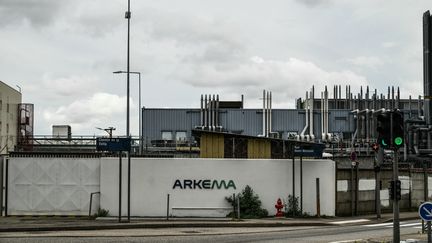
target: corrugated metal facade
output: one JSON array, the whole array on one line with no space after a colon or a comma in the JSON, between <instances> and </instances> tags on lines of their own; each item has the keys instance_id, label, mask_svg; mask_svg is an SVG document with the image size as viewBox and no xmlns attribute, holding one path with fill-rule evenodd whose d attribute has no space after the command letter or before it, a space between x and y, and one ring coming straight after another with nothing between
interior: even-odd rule
<instances>
[{"instance_id":1,"label":"corrugated metal facade","mask_svg":"<svg viewBox=\"0 0 432 243\"><path fill-rule=\"evenodd\" d=\"M148 142L162 139L162 132L171 132L174 139L176 132L186 132L189 139L191 136L191 130L200 125L200 109L189 109L153 108L151 109L143 109L142 122L143 120L143 137ZM262 134L262 109L221 109L219 115L220 119L220 123L225 131L246 135L255 136ZM286 139L289 133L295 133L299 134L303 129L305 125L305 110L293 109L273 109L272 114L272 131L280 134L282 139ZM354 117L349 110L329 110L329 133L353 133L355 128ZM314 110L314 127L315 137L321 138L321 117L320 110Z\"/></svg>"}]
</instances>

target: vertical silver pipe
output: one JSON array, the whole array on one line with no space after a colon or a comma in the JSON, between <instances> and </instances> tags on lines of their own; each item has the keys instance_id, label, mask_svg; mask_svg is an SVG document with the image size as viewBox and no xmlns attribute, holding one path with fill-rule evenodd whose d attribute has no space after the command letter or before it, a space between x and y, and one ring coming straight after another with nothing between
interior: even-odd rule
<instances>
[{"instance_id":1,"label":"vertical silver pipe","mask_svg":"<svg viewBox=\"0 0 432 243\"><path fill-rule=\"evenodd\" d=\"M324 101L323 92L321 92L321 104L320 108L321 122L321 139L324 140L324 123L323 125L324 121Z\"/></svg>"},{"instance_id":2,"label":"vertical silver pipe","mask_svg":"<svg viewBox=\"0 0 432 243\"><path fill-rule=\"evenodd\" d=\"M314 87L313 85L310 94L310 133L309 133L312 140L314 137Z\"/></svg>"},{"instance_id":3,"label":"vertical silver pipe","mask_svg":"<svg viewBox=\"0 0 432 243\"><path fill-rule=\"evenodd\" d=\"M334 102L333 101L334 105L333 108L336 109L338 109L338 101L337 103L338 97L338 87L339 86L335 85L335 89Z\"/></svg>"},{"instance_id":4,"label":"vertical silver pipe","mask_svg":"<svg viewBox=\"0 0 432 243\"><path fill-rule=\"evenodd\" d=\"M325 135L327 138L328 130L328 113L329 107L328 96L328 92L326 87L325 92L325 103L324 101L325 107L325 112L324 110L325 117L324 121L325 127L324 125L325 131Z\"/></svg>"},{"instance_id":5,"label":"vertical silver pipe","mask_svg":"<svg viewBox=\"0 0 432 243\"><path fill-rule=\"evenodd\" d=\"M211 104L211 95L208 95L207 106L206 105L207 111L207 127L210 131L211 121L211 111L210 113L211 106L210 108Z\"/></svg>"},{"instance_id":6,"label":"vertical silver pipe","mask_svg":"<svg viewBox=\"0 0 432 243\"><path fill-rule=\"evenodd\" d=\"M209 129L211 132L212 128L212 119L213 121L212 112L212 96L210 93L209 95L208 108L209 116L208 123Z\"/></svg>"},{"instance_id":7,"label":"vertical silver pipe","mask_svg":"<svg viewBox=\"0 0 432 243\"><path fill-rule=\"evenodd\" d=\"M309 114L308 109L309 109L308 98L308 92L306 92L305 107L304 106L305 112L305 126L301 133L300 138L302 140L304 139L304 135L309 127L309 116L308 118ZM302 137L303 135L303 139Z\"/></svg>"},{"instance_id":8,"label":"vertical silver pipe","mask_svg":"<svg viewBox=\"0 0 432 243\"><path fill-rule=\"evenodd\" d=\"M213 130L216 130L216 95L213 95Z\"/></svg>"},{"instance_id":9,"label":"vertical silver pipe","mask_svg":"<svg viewBox=\"0 0 432 243\"><path fill-rule=\"evenodd\" d=\"M216 118L216 125L219 130L221 128L219 118L219 95L217 95L216 98L216 116L215 114Z\"/></svg>"},{"instance_id":10,"label":"vertical silver pipe","mask_svg":"<svg viewBox=\"0 0 432 243\"><path fill-rule=\"evenodd\" d=\"M204 127L204 119L203 104L203 96L201 93L201 99L200 106L201 104L200 108L201 106L200 111L200 123L201 127Z\"/></svg>"},{"instance_id":11,"label":"vertical silver pipe","mask_svg":"<svg viewBox=\"0 0 432 243\"><path fill-rule=\"evenodd\" d=\"M420 117L422 115L421 112L422 107L421 106L421 97L419 94L418 101L418 111L417 115L418 113L417 117Z\"/></svg>"},{"instance_id":12,"label":"vertical silver pipe","mask_svg":"<svg viewBox=\"0 0 432 243\"><path fill-rule=\"evenodd\" d=\"M270 90L269 95L269 134L271 134L272 130L272 93Z\"/></svg>"},{"instance_id":13,"label":"vertical silver pipe","mask_svg":"<svg viewBox=\"0 0 432 243\"><path fill-rule=\"evenodd\" d=\"M369 109L369 102L370 104L369 100L370 96L369 95L369 86L367 86L366 95L366 107L364 108Z\"/></svg>"},{"instance_id":14,"label":"vertical silver pipe","mask_svg":"<svg viewBox=\"0 0 432 243\"><path fill-rule=\"evenodd\" d=\"M267 130L266 131L266 137L269 137L269 91L267 91L266 96L266 126Z\"/></svg>"},{"instance_id":15,"label":"vertical silver pipe","mask_svg":"<svg viewBox=\"0 0 432 243\"><path fill-rule=\"evenodd\" d=\"M207 94L203 97L205 97L204 100L204 128L207 128L208 126L208 107L207 98Z\"/></svg>"},{"instance_id":16,"label":"vertical silver pipe","mask_svg":"<svg viewBox=\"0 0 432 243\"><path fill-rule=\"evenodd\" d=\"M400 105L401 107L400 98L400 89L398 86L397 93L397 98L398 96L397 100L398 106L397 104L398 109L401 109ZM403 107L402 108L403 110Z\"/></svg>"},{"instance_id":17,"label":"vertical silver pipe","mask_svg":"<svg viewBox=\"0 0 432 243\"><path fill-rule=\"evenodd\" d=\"M266 105L266 92L267 91L263 90L263 123L262 121L263 128L263 132L262 134L265 138L266 136L266 113L265 109Z\"/></svg>"},{"instance_id":18,"label":"vertical silver pipe","mask_svg":"<svg viewBox=\"0 0 432 243\"><path fill-rule=\"evenodd\" d=\"M351 89L350 85L348 85L348 89L349 99L350 105L350 109L353 110L352 97Z\"/></svg>"},{"instance_id":19,"label":"vertical silver pipe","mask_svg":"<svg viewBox=\"0 0 432 243\"><path fill-rule=\"evenodd\" d=\"M386 109L391 109L390 104L390 86L388 86L388 92L386 104Z\"/></svg>"},{"instance_id":20,"label":"vertical silver pipe","mask_svg":"<svg viewBox=\"0 0 432 243\"><path fill-rule=\"evenodd\" d=\"M327 102L328 94L327 88L326 86L324 93L324 106L323 110L324 114L323 127L324 138L326 138L327 134L326 128L326 124L327 114L326 115L327 110L327 106L328 106Z\"/></svg>"},{"instance_id":21,"label":"vertical silver pipe","mask_svg":"<svg viewBox=\"0 0 432 243\"><path fill-rule=\"evenodd\" d=\"M336 108L337 91L337 87L338 86L334 85L333 90L333 104L332 108Z\"/></svg>"},{"instance_id":22,"label":"vertical silver pipe","mask_svg":"<svg viewBox=\"0 0 432 243\"><path fill-rule=\"evenodd\" d=\"M409 96L409 118L413 117L412 116L412 99L410 94Z\"/></svg>"},{"instance_id":23,"label":"vertical silver pipe","mask_svg":"<svg viewBox=\"0 0 432 243\"><path fill-rule=\"evenodd\" d=\"M377 91L375 88L374 101L374 110L378 109L377 108Z\"/></svg>"},{"instance_id":24,"label":"vertical silver pipe","mask_svg":"<svg viewBox=\"0 0 432 243\"><path fill-rule=\"evenodd\" d=\"M345 100L344 109L347 109L348 107L348 87L346 84L346 90L345 94L346 92Z\"/></svg>"},{"instance_id":25,"label":"vertical silver pipe","mask_svg":"<svg viewBox=\"0 0 432 243\"><path fill-rule=\"evenodd\" d=\"M244 106L244 96L242 93L241 98L241 107L243 110Z\"/></svg>"},{"instance_id":26,"label":"vertical silver pipe","mask_svg":"<svg viewBox=\"0 0 432 243\"><path fill-rule=\"evenodd\" d=\"M212 96L213 95L209 94L209 100L208 107L209 117L208 121L209 125L209 130L212 130L212 119L213 121L212 112Z\"/></svg>"}]
</instances>

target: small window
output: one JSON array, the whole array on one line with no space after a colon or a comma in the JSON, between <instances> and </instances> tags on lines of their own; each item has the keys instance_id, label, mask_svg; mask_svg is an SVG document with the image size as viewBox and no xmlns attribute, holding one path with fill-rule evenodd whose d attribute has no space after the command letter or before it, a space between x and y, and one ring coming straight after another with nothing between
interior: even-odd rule
<instances>
[{"instance_id":1,"label":"small window","mask_svg":"<svg viewBox=\"0 0 432 243\"><path fill-rule=\"evenodd\" d=\"M9 124L6 124L6 133L9 134Z\"/></svg>"},{"instance_id":2,"label":"small window","mask_svg":"<svg viewBox=\"0 0 432 243\"><path fill-rule=\"evenodd\" d=\"M162 134L162 140L171 140L173 139L172 132L170 131L163 131Z\"/></svg>"},{"instance_id":3,"label":"small window","mask_svg":"<svg viewBox=\"0 0 432 243\"><path fill-rule=\"evenodd\" d=\"M7 112L9 112L9 102L7 105Z\"/></svg>"},{"instance_id":4,"label":"small window","mask_svg":"<svg viewBox=\"0 0 432 243\"><path fill-rule=\"evenodd\" d=\"M2 110L2 100L0 100L0 110Z\"/></svg>"},{"instance_id":5,"label":"small window","mask_svg":"<svg viewBox=\"0 0 432 243\"><path fill-rule=\"evenodd\" d=\"M187 133L184 131L177 131L176 134L176 141L186 141L187 139Z\"/></svg>"}]
</instances>

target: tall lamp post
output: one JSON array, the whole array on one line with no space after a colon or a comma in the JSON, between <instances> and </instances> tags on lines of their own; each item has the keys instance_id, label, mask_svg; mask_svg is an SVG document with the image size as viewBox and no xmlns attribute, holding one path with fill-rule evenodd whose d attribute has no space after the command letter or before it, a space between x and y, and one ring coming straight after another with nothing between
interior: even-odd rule
<instances>
[{"instance_id":1,"label":"tall lamp post","mask_svg":"<svg viewBox=\"0 0 432 243\"><path fill-rule=\"evenodd\" d=\"M139 72L135 72L131 71L128 73L132 74L138 74L139 80L139 118L139 154L142 155L143 146L142 131L142 120L141 103L141 73ZM114 71L116 72L112 72L115 74L127 73L126 71Z\"/></svg>"},{"instance_id":2,"label":"tall lamp post","mask_svg":"<svg viewBox=\"0 0 432 243\"><path fill-rule=\"evenodd\" d=\"M127 28L127 82L127 98L126 131L126 137L130 139L130 103L129 99L130 95L130 20L131 16L130 5L130 0L128 0L128 8L126 12L125 13L125 19L126 17L128 23ZM131 150L127 151L128 169L127 191L127 216L128 220L126 221L130 222L130 197L131 175L131 162L130 151Z\"/></svg>"}]
</instances>

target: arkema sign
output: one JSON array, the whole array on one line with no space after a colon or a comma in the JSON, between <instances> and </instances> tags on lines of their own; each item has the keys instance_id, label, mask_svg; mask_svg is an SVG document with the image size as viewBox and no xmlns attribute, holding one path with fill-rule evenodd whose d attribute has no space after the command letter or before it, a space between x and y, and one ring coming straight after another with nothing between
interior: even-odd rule
<instances>
[{"instance_id":1,"label":"arkema sign","mask_svg":"<svg viewBox=\"0 0 432 243\"><path fill-rule=\"evenodd\" d=\"M194 179L182 179L184 180L177 179L174 183L172 188L175 189L228 189L236 189L236 186L233 180L222 180L202 179L198 180Z\"/></svg>"}]
</instances>

